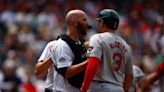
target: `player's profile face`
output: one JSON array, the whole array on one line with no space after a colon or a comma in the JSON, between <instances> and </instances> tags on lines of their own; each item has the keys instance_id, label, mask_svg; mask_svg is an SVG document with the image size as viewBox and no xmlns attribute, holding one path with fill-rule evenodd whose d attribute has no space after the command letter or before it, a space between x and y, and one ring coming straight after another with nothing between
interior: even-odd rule
<instances>
[{"instance_id":1,"label":"player's profile face","mask_svg":"<svg viewBox=\"0 0 164 92\"><path fill-rule=\"evenodd\" d=\"M80 35L81 35L85 36L86 34L86 30L87 30L84 24L78 21L77 28L78 31Z\"/></svg>"},{"instance_id":2,"label":"player's profile face","mask_svg":"<svg viewBox=\"0 0 164 92\"><path fill-rule=\"evenodd\" d=\"M79 34L85 36L86 34L87 28L88 30L88 23L87 19L85 15L81 15L77 23L77 29L79 32Z\"/></svg>"}]
</instances>

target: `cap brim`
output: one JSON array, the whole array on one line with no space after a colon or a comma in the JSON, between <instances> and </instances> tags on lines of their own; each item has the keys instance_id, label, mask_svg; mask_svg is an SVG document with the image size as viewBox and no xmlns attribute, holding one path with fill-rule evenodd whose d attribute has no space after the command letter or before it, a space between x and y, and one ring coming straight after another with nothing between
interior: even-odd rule
<instances>
[{"instance_id":1,"label":"cap brim","mask_svg":"<svg viewBox=\"0 0 164 92\"><path fill-rule=\"evenodd\" d=\"M95 22L96 21L104 20L102 18L95 18Z\"/></svg>"},{"instance_id":2,"label":"cap brim","mask_svg":"<svg viewBox=\"0 0 164 92\"><path fill-rule=\"evenodd\" d=\"M96 21L101 20L101 18L95 18Z\"/></svg>"},{"instance_id":3,"label":"cap brim","mask_svg":"<svg viewBox=\"0 0 164 92\"><path fill-rule=\"evenodd\" d=\"M101 16L103 17L99 17L94 20L104 20L104 18L108 18L108 16Z\"/></svg>"}]
</instances>

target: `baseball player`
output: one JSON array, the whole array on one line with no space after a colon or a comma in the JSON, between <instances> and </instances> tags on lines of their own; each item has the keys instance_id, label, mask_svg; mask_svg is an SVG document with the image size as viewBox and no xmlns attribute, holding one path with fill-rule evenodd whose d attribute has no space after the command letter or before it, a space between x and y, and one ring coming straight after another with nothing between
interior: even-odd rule
<instances>
[{"instance_id":1,"label":"baseball player","mask_svg":"<svg viewBox=\"0 0 164 92\"><path fill-rule=\"evenodd\" d=\"M96 34L91 37L89 41L89 46L90 46L88 50L88 63L85 74L84 81L81 88L81 92L86 92L87 90L90 92L128 92L128 90L132 83L133 77L133 73L132 64L131 59L132 61L132 55L130 46L120 37L115 33L119 23L119 18L117 12L111 9L105 9L101 11L100 11L98 19L97 17L98 23L98 27L101 33ZM125 74L125 78L124 76ZM124 83L123 81L124 79ZM89 91L88 89L89 87Z\"/></svg>"},{"instance_id":2,"label":"baseball player","mask_svg":"<svg viewBox=\"0 0 164 92\"><path fill-rule=\"evenodd\" d=\"M84 61L84 58L82 58L82 44L83 46L81 39L83 37L86 35L86 30L87 30L89 26L87 20L86 14L83 11L79 10L72 10L68 12L66 17L67 27L67 35L63 35L59 36L58 40L53 41L49 43L48 44L42 54L37 65L36 66L36 74L39 76L43 75L40 73L43 73L49 69L46 81L46 88L54 92L79 92L83 79L84 73L82 76L81 73L86 67L87 61ZM78 82L81 81L81 84ZM79 79L80 79L82 80L78 80ZM79 89L78 87L79 85Z\"/></svg>"},{"instance_id":3,"label":"baseball player","mask_svg":"<svg viewBox=\"0 0 164 92\"><path fill-rule=\"evenodd\" d=\"M133 81L131 86L129 90L129 92L140 92L141 89L139 85L140 80L145 76L145 75L141 69L136 65L133 65Z\"/></svg>"}]
</instances>

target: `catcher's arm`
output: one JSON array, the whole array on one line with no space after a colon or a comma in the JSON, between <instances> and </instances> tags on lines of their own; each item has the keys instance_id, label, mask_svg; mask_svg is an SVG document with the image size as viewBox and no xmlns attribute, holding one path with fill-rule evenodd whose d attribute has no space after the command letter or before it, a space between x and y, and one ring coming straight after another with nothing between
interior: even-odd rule
<instances>
[{"instance_id":1,"label":"catcher's arm","mask_svg":"<svg viewBox=\"0 0 164 92\"><path fill-rule=\"evenodd\" d=\"M53 66L53 62L50 56L47 60L43 60L38 62L35 67L35 76L36 74L37 78L41 78L42 77L47 73L48 69L52 64Z\"/></svg>"},{"instance_id":2,"label":"catcher's arm","mask_svg":"<svg viewBox=\"0 0 164 92\"><path fill-rule=\"evenodd\" d=\"M87 60L83 62L75 65L73 65L67 68L66 72L65 73L65 78L67 79L79 73L84 70L85 70L86 66L88 62Z\"/></svg>"}]
</instances>

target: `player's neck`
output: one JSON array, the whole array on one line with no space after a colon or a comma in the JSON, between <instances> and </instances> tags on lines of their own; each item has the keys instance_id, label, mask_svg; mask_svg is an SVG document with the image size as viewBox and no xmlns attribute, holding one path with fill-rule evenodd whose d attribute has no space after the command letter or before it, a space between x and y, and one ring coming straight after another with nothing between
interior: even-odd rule
<instances>
[{"instance_id":1,"label":"player's neck","mask_svg":"<svg viewBox=\"0 0 164 92\"><path fill-rule=\"evenodd\" d=\"M103 31L104 32L109 32L115 34L115 30L113 30L105 28Z\"/></svg>"},{"instance_id":2,"label":"player's neck","mask_svg":"<svg viewBox=\"0 0 164 92\"><path fill-rule=\"evenodd\" d=\"M80 36L76 33L74 32L78 32L76 30L72 29L67 29L67 33L73 40L78 41L80 40Z\"/></svg>"}]
</instances>

